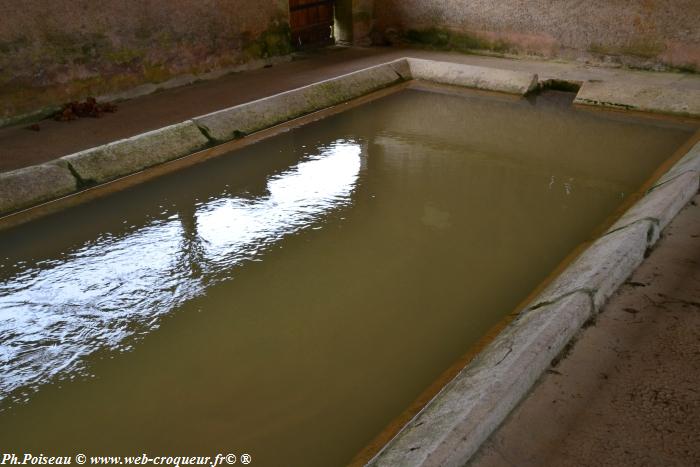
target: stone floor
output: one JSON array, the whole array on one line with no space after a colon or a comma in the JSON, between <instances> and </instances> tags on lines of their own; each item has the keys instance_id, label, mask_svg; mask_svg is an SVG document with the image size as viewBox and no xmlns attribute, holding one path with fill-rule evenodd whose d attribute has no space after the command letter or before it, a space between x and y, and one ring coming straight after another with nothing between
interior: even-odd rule
<instances>
[{"instance_id":1,"label":"stone floor","mask_svg":"<svg viewBox=\"0 0 700 467\"><path fill-rule=\"evenodd\" d=\"M67 122L43 121L39 123L40 131L31 131L24 125L0 129L0 172L45 162L71 153L158 128L217 110L292 89L397 58L408 56L536 72L543 79L556 78L580 81L593 79L645 84L661 84L681 89L700 89L700 75L633 71L616 68L604 68L589 66L583 63L568 63L528 60L518 60L401 48L332 48L302 55L292 61L268 68L231 74L215 80L205 81L164 91L122 102L117 112L98 119L83 119Z\"/></svg>"},{"instance_id":2,"label":"stone floor","mask_svg":"<svg viewBox=\"0 0 700 467\"><path fill-rule=\"evenodd\" d=\"M691 467L700 464L700 194L678 216L666 230L662 239L650 256L608 303L594 325L585 329L560 363L550 368L523 402L517 407L472 460L470 467L627 466Z\"/></svg>"}]
</instances>

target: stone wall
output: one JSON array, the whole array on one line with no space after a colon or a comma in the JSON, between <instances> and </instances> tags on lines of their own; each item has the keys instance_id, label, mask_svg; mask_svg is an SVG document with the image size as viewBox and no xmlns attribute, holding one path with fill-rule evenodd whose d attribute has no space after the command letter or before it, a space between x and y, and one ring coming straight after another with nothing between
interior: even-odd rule
<instances>
[{"instance_id":1,"label":"stone wall","mask_svg":"<svg viewBox=\"0 0 700 467\"><path fill-rule=\"evenodd\" d=\"M263 65L262 60L290 53L288 1L281 0L0 0L0 126L30 113L37 115L49 112L58 105L90 96L117 96L121 93L149 92L161 85L184 84L209 75L234 70L243 63Z\"/></svg>"},{"instance_id":2,"label":"stone wall","mask_svg":"<svg viewBox=\"0 0 700 467\"><path fill-rule=\"evenodd\" d=\"M700 72L700 1L695 0L414 0L384 0L376 2L374 13L374 39L379 42L409 42L442 49L471 50L502 54L521 54L598 62L617 63L649 69L675 68L688 71Z\"/></svg>"},{"instance_id":3,"label":"stone wall","mask_svg":"<svg viewBox=\"0 0 700 467\"><path fill-rule=\"evenodd\" d=\"M374 14L375 4L381 4L383 0L352 0L352 11L354 42L355 45L365 46L371 44L370 33L374 26Z\"/></svg>"}]
</instances>

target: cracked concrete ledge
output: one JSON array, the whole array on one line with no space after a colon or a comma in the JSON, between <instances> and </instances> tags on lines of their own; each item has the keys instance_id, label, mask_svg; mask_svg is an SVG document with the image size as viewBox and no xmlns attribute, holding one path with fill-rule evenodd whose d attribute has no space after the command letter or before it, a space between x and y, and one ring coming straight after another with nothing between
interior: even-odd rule
<instances>
[{"instance_id":1,"label":"cracked concrete ledge","mask_svg":"<svg viewBox=\"0 0 700 467\"><path fill-rule=\"evenodd\" d=\"M682 90L669 87L637 85L624 82L604 81L606 82L588 81L583 84L576 97L574 103L579 104L614 108L692 117L700 117L700 90L686 89Z\"/></svg>"},{"instance_id":2,"label":"cracked concrete ledge","mask_svg":"<svg viewBox=\"0 0 700 467\"><path fill-rule=\"evenodd\" d=\"M538 84L538 76L532 73L483 67L468 65L420 59L408 58L407 61L409 65L411 74L414 79L419 79L437 83L520 95L524 95L536 89Z\"/></svg>"},{"instance_id":3,"label":"cracked concrete ledge","mask_svg":"<svg viewBox=\"0 0 700 467\"><path fill-rule=\"evenodd\" d=\"M430 401L367 465L374 467L385 466L463 466L531 388L553 359L557 357L586 321L600 311L606 301L643 261L649 248L658 240L661 232L700 189L700 142L680 160L604 234L591 245L530 303L519 314L487 347Z\"/></svg>"},{"instance_id":4,"label":"cracked concrete ledge","mask_svg":"<svg viewBox=\"0 0 700 467\"><path fill-rule=\"evenodd\" d=\"M0 215L7 214L137 172L147 168L191 154L210 146L230 141L316 111L331 107L414 78L459 86L524 95L537 86L537 76L529 73L424 60L402 58L286 92L205 115L177 124L62 157L59 165L45 164L2 174L3 186L0 190ZM59 166L72 177L69 191L66 179L54 175ZM26 180L26 173L33 173L37 181L24 183L20 189L15 180Z\"/></svg>"}]
</instances>

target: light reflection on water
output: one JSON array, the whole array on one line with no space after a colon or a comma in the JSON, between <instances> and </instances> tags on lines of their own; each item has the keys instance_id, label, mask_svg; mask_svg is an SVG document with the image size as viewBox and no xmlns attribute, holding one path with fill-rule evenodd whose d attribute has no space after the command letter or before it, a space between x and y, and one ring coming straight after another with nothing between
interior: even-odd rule
<instances>
[{"instance_id":1,"label":"light reflection on water","mask_svg":"<svg viewBox=\"0 0 700 467\"><path fill-rule=\"evenodd\" d=\"M237 197L218 198L195 207L193 215L181 212L166 219L154 220L148 225L120 237L104 235L96 241L88 242L61 258L23 269L0 284L0 401L14 393L14 398L26 398L28 390L55 378L72 377L85 370L81 365L82 358L100 349L124 350L129 348L129 338L148 332L157 326L159 318L183 302L200 294L207 286L230 277L234 266L255 258L285 236L314 225L327 213L350 202L361 168L361 146L356 142L339 140L268 180L265 195L253 199Z\"/></svg>"}]
</instances>

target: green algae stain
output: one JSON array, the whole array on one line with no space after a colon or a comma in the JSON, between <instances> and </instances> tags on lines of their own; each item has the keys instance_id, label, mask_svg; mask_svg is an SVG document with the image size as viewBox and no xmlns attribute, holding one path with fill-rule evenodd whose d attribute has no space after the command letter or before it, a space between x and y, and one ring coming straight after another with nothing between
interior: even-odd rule
<instances>
[{"instance_id":1,"label":"green algae stain","mask_svg":"<svg viewBox=\"0 0 700 467\"><path fill-rule=\"evenodd\" d=\"M448 47L450 40L450 36L447 31L433 28L419 30L411 29L406 32L405 37L408 41L419 44L439 48L444 48Z\"/></svg>"},{"instance_id":2,"label":"green algae stain","mask_svg":"<svg viewBox=\"0 0 700 467\"><path fill-rule=\"evenodd\" d=\"M424 29L411 29L405 32L404 39L411 43L424 46L435 49L442 50L467 51L483 50L501 53L505 53L512 49L511 45L505 41L499 40L493 41L485 39L473 34L451 31L446 29L434 28L428 28Z\"/></svg>"},{"instance_id":3,"label":"green algae stain","mask_svg":"<svg viewBox=\"0 0 700 467\"><path fill-rule=\"evenodd\" d=\"M106 58L111 62L118 65L124 65L132 63L136 61L142 60L146 54L144 50L133 49L124 47L123 48L111 51L106 54Z\"/></svg>"},{"instance_id":4,"label":"green algae stain","mask_svg":"<svg viewBox=\"0 0 700 467\"><path fill-rule=\"evenodd\" d=\"M158 83L163 82L173 77L172 73L166 66L162 64L157 64L150 63L143 65L143 78L145 82L150 83Z\"/></svg>"},{"instance_id":5,"label":"green algae stain","mask_svg":"<svg viewBox=\"0 0 700 467\"><path fill-rule=\"evenodd\" d=\"M45 32L45 44L49 44L44 49L40 61L47 62L55 61L62 64L85 64L100 60L113 49L111 42L104 34L96 33L89 33L73 34L57 31Z\"/></svg>"},{"instance_id":6,"label":"green algae stain","mask_svg":"<svg viewBox=\"0 0 700 467\"><path fill-rule=\"evenodd\" d=\"M265 31L260 34L257 38L251 40L250 33L244 35L244 43L245 41L244 51L247 56L252 59L261 58L267 58L276 56L287 55L293 51L291 43L291 30L289 26L286 22L274 23Z\"/></svg>"},{"instance_id":7,"label":"green algae stain","mask_svg":"<svg viewBox=\"0 0 700 467\"><path fill-rule=\"evenodd\" d=\"M15 39L6 41L0 41L0 61L2 57L8 54L16 53L28 47L30 44L29 40L26 37L22 36Z\"/></svg>"}]
</instances>

